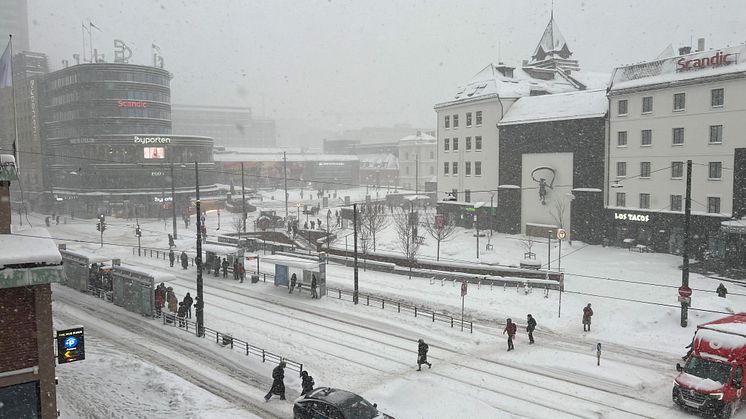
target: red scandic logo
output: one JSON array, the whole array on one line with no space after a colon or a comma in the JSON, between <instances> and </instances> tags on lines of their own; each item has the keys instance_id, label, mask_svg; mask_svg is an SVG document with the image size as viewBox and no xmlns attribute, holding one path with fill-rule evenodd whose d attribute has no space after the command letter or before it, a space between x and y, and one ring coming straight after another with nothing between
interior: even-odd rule
<instances>
[{"instance_id":1,"label":"red scandic logo","mask_svg":"<svg viewBox=\"0 0 746 419\"><path fill-rule=\"evenodd\" d=\"M121 100L117 100L117 107L122 108L145 108L147 107L147 103L143 101L133 101Z\"/></svg>"},{"instance_id":2,"label":"red scandic logo","mask_svg":"<svg viewBox=\"0 0 746 419\"><path fill-rule=\"evenodd\" d=\"M715 67L730 64L732 61L728 59L734 54L726 54L721 51L717 51L713 56L709 57L697 58L688 60L684 57L677 59L677 67L676 71L681 71L696 70L707 67Z\"/></svg>"},{"instance_id":3,"label":"red scandic logo","mask_svg":"<svg viewBox=\"0 0 746 419\"><path fill-rule=\"evenodd\" d=\"M688 287L683 287L678 288L679 295L682 297L686 298L691 296L692 294L692 289Z\"/></svg>"},{"instance_id":4,"label":"red scandic logo","mask_svg":"<svg viewBox=\"0 0 746 419\"><path fill-rule=\"evenodd\" d=\"M461 286L461 295L462 297L467 295L468 282L465 280L463 280Z\"/></svg>"}]
</instances>

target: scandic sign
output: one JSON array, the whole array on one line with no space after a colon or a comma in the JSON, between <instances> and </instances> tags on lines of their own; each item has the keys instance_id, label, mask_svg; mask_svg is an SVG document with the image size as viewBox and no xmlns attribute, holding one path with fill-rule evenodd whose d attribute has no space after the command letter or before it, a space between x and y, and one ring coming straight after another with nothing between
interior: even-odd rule
<instances>
[{"instance_id":1,"label":"scandic sign","mask_svg":"<svg viewBox=\"0 0 746 419\"><path fill-rule=\"evenodd\" d=\"M122 108L145 108L147 107L147 103L143 101L136 101L118 100L117 103L117 107Z\"/></svg>"},{"instance_id":2,"label":"scandic sign","mask_svg":"<svg viewBox=\"0 0 746 419\"><path fill-rule=\"evenodd\" d=\"M678 72L682 71L697 70L707 67L715 67L730 64L732 61L728 59L735 54L725 53L721 51L717 51L714 55L707 57L691 59L687 59L684 57L678 59L676 71Z\"/></svg>"}]
</instances>

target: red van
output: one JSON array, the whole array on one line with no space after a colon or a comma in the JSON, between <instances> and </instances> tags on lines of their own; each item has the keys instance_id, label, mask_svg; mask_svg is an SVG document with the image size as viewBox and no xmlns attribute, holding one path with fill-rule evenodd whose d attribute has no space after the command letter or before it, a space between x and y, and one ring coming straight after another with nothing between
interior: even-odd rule
<instances>
[{"instance_id":1,"label":"red van","mask_svg":"<svg viewBox=\"0 0 746 419\"><path fill-rule=\"evenodd\" d=\"M673 401L682 408L720 418L730 418L740 406L746 393L743 389L743 372L746 365L746 313L740 313L697 326L692 346L692 350L684 365L677 364L678 375L674 380L672 393Z\"/></svg>"}]
</instances>

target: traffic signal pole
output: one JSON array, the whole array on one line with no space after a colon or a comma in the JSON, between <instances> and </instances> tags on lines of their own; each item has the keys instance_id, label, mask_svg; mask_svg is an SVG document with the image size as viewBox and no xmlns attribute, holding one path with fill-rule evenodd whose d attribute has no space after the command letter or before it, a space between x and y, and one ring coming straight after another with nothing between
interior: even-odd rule
<instances>
[{"instance_id":1,"label":"traffic signal pole","mask_svg":"<svg viewBox=\"0 0 746 419\"><path fill-rule=\"evenodd\" d=\"M202 272L202 236L201 207L199 193L199 185L198 162L195 160L195 187L196 209L196 227L197 231L196 240L196 245L197 255L195 263L197 270L197 277L196 281L197 289L197 298L198 300L196 306L197 336L204 336L204 316L203 312L204 308L203 283Z\"/></svg>"},{"instance_id":2,"label":"traffic signal pole","mask_svg":"<svg viewBox=\"0 0 746 419\"><path fill-rule=\"evenodd\" d=\"M357 233L358 224L357 221L357 205L355 202L353 205L353 219L354 241L354 287L353 300L354 304L358 304L358 251L357 242L358 244Z\"/></svg>"},{"instance_id":3,"label":"traffic signal pole","mask_svg":"<svg viewBox=\"0 0 746 419\"><path fill-rule=\"evenodd\" d=\"M685 217L684 236L683 251L682 280L682 288L689 288L689 252L690 230L691 202L691 189L692 167L692 160L687 160L687 170L685 204ZM685 301L681 301L681 327L686 327L688 322L688 309L689 303Z\"/></svg>"}]
</instances>

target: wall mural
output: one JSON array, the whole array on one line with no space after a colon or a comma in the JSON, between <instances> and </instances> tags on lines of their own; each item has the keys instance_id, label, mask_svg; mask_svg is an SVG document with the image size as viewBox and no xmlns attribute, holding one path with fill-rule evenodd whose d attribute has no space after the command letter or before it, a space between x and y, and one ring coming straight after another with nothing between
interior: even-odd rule
<instances>
[{"instance_id":1,"label":"wall mural","mask_svg":"<svg viewBox=\"0 0 746 419\"><path fill-rule=\"evenodd\" d=\"M542 205L546 205L546 198L550 190L553 190L553 188L556 176L556 172L553 168L546 166L539 166L532 170L531 175L532 179L539 184L538 190L539 194L539 198Z\"/></svg>"}]
</instances>

